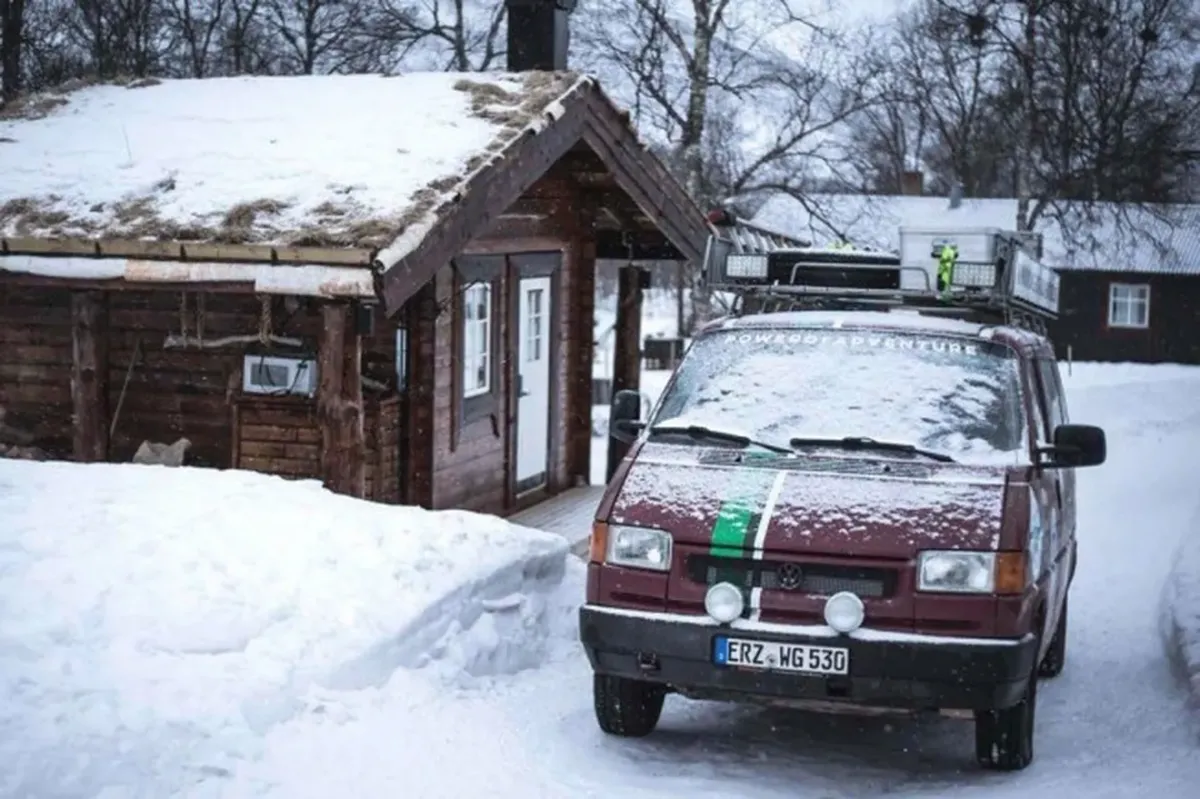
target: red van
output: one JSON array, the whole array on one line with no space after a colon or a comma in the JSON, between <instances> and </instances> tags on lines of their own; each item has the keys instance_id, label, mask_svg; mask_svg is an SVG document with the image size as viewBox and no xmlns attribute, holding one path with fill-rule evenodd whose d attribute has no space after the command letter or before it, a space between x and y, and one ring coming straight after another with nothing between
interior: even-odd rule
<instances>
[{"instance_id":1,"label":"red van","mask_svg":"<svg viewBox=\"0 0 1200 799\"><path fill-rule=\"evenodd\" d=\"M636 393L622 392L613 400L611 432L631 445L598 507L591 542L586 603L580 610L580 636L594 671L595 711L601 730L619 736L645 736L656 728L667 692L694 698L793 704L817 703L972 713L978 762L989 769L1018 770L1031 763L1038 677L1054 677L1064 668L1069 590L1076 566L1074 468L1104 463L1107 444L1102 429L1070 423L1053 349L1044 335L1013 324L990 322L980 309L1013 293L1015 258L995 259L991 287L954 297L889 284L878 272L903 268L899 258L882 257L855 289L853 255L791 251L763 257L762 297L789 288L793 305L811 301L818 271L836 266L837 302L825 291L819 302L827 309L742 314L710 324L698 334L645 422ZM755 284L742 277L743 301ZM783 278L769 268L784 260Z\"/></svg>"}]
</instances>

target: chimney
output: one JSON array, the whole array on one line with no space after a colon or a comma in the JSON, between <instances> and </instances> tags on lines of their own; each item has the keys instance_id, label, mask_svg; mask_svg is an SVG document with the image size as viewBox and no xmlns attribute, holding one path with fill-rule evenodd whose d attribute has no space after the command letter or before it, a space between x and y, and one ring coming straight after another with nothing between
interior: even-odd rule
<instances>
[{"instance_id":1,"label":"chimney","mask_svg":"<svg viewBox=\"0 0 1200 799\"><path fill-rule=\"evenodd\" d=\"M961 206L963 199L964 189L961 182L956 181L951 188L948 200L948 205L951 210L957 209Z\"/></svg>"},{"instance_id":2,"label":"chimney","mask_svg":"<svg viewBox=\"0 0 1200 799\"><path fill-rule=\"evenodd\" d=\"M566 71L569 37L568 16L576 8L577 0L505 0L507 17L507 71L512 72L543 71Z\"/></svg>"},{"instance_id":3,"label":"chimney","mask_svg":"<svg viewBox=\"0 0 1200 799\"><path fill-rule=\"evenodd\" d=\"M918 170L908 170L901 173L901 194L907 196L921 196L923 193L923 172Z\"/></svg>"}]
</instances>

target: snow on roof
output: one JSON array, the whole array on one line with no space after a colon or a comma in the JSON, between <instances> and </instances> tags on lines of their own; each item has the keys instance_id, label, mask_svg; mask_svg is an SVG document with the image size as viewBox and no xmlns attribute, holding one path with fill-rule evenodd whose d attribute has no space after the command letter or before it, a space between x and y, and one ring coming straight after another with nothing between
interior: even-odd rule
<instances>
[{"instance_id":1,"label":"snow on roof","mask_svg":"<svg viewBox=\"0 0 1200 799\"><path fill-rule=\"evenodd\" d=\"M429 214L466 175L487 162L582 80L574 73L435 73L186 79L78 86L25 99L0 111L0 236L188 240L287 245L382 247Z\"/></svg>"},{"instance_id":2,"label":"snow on roof","mask_svg":"<svg viewBox=\"0 0 1200 799\"><path fill-rule=\"evenodd\" d=\"M1154 210L1132 206L1123 210L1126 220L1118 225L1111 205L1103 204L1089 218L1082 208L1068 208L1061 225L1056 219L1046 219L1036 227L1044 236L1044 264L1060 270L1085 270L1200 274L1200 205L1175 205ZM752 220L757 224L768 225L819 244L833 241L844 235L856 245L899 250L899 228L1016 228L1016 199L965 199L958 209L951 209L947 198L910 196L812 195L806 204L790 196L779 194L768 200ZM1063 236L1063 225L1070 229L1072 235Z\"/></svg>"},{"instance_id":3,"label":"snow on roof","mask_svg":"<svg viewBox=\"0 0 1200 799\"><path fill-rule=\"evenodd\" d=\"M107 464L38 463L0 459L0 565L0 729L5 795L90 796L131 791L163 797L187 791L202 771L238 763L268 730L307 710L313 691L351 690L417 676L405 672L429 663L434 678L520 666L519 658L539 658L540 600L564 580L568 551L567 539L480 514L383 505L331 494L314 481L294 481L242 471ZM515 618L523 623L498 636L496 626ZM62 502L63 486L70 486L71 502Z\"/></svg>"}]
</instances>

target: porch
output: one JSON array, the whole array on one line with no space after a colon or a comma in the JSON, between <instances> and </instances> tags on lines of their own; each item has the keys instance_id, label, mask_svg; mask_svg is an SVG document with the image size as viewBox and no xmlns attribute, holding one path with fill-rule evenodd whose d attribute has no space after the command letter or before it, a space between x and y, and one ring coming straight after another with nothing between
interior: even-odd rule
<instances>
[{"instance_id":1,"label":"porch","mask_svg":"<svg viewBox=\"0 0 1200 799\"><path fill-rule=\"evenodd\" d=\"M589 538L596 509L605 489L604 485L589 485L569 489L537 504L511 515L508 519L515 523L564 536L571 545L572 552L582 557L586 555Z\"/></svg>"}]
</instances>

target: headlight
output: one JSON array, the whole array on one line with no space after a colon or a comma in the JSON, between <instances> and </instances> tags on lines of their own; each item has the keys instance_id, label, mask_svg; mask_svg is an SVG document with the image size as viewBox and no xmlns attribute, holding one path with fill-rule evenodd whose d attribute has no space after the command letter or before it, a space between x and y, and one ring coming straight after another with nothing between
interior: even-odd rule
<instances>
[{"instance_id":1,"label":"headlight","mask_svg":"<svg viewBox=\"0 0 1200 799\"><path fill-rule=\"evenodd\" d=\"M995 589L996 552L944 551L928 551L920 553L918 561L918 590L932 592L975 593L993 593Z\"/></svg>"},{"instance_id":2,"label":"headlight","mask_svg":"<svg viewBox=\"0 0 1200 799\"><path fill-rule=\"evenodd\" d=\"M613 565L667 571L670 567L673 541L670 534L662 530L616 525L609 525L608 532L606 562Z\"/></svg>"}]
</instances>

